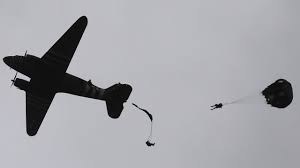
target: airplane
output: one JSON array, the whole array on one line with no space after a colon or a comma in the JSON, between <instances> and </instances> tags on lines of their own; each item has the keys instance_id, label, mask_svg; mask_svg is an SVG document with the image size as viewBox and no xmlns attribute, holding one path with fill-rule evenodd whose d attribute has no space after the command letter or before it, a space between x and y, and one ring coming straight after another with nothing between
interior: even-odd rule
<instances>
[{"instance_id":1,"label":"airplane","mask_svg":"<svg viewBox=\"0 0 300 168\"><path fill-rule=\"evenodd\" d=\"M129 84L125 84L117 83L105 89L99 87L92 84L91 80L87 81L66 72L69 65L87 25L88 21L86 16L82 16L58 39L55 43L41 58L25 53L24 56L17 55L4 57L3 60L5 64L17 71L11 84L26 92L26 131L29 136L33 136L36 135L56 93L65 93L89 98L102 100L106 102L107 111L109 116L114 119L119 118L123 109L123 103L125 103L131 94L132 88ZM23 79L16 78L18 72L19 72L30 78L30 82Z\"/></svg>"}]
</instances>

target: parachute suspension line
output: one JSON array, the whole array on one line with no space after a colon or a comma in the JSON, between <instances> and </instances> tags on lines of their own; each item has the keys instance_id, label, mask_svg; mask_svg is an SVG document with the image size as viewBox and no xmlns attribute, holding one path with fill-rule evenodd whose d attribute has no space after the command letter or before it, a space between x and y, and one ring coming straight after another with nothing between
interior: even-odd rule
<instances>
[{"instance_id":1,"label":"parachute suspension line","mask_svg":"<svg viewBox=\"0 0 300 168\"><path fill-rule=\"evenodd\" d=\"M252 93L254 94L250 94L250 95L239 98L230 102L226 102L222 104L225 105L236 104L245 103L251 103L249 102L256 101L254 100L258 97L261 97L261 93Z\"/></svg>"},{"instance_id":2,"label":"parachute suspension line","mask_svg":"<svg viewBox=\"0 0 300 168\"><path fill-rule=\"evenodd\" d=\"M147 140L148 141L150 142L152 138L152 132L153 128L152 130L153 126L153 121L151 122L150 133Z\"/></svg>"},{"instance_id":3,"label":"parachute suspension line","mask_svg":"<svg viewBox=\"0 0 300 168\"><path fill-rule=\"evenodd\" d=\"M136 107L138 109L144 112L149 118L151 122L150 133L146 142L146 145L150 147L150 146L154 146L156 144L151 142L152 136L153 123L153 119L152 114L151 114L145 109L139 107L139 106L134 103L131 104Z\"/></svg>"},{"instance_id":4,"label":"parachute suspension line","mask_svg":"<svg viewBox=\"0 0 300 168\"><path fill-rule=\"evenodd\" d=\"M243 100L247 99L247 96L240 98L230 102L227 102L223 103L223 105L236 104L243 101Z\"/></svg>"}]
</instances>

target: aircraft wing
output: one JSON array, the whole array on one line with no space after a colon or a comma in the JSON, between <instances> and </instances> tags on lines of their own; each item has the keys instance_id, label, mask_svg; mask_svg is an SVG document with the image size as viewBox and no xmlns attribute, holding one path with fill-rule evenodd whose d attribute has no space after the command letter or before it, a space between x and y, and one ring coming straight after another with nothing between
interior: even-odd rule
<instances>
[{"instance_id":1,"label":"aircraft wing","mask_svg":"<svg viewBox=\"0 0 300 168\"><path fill-rule=\"evenodd\" d=\"M56 69L60 72L66 72L74 53L79 43L82 36L87 25L87 18L84 16L82 16L64 33L60 39L56 41L56 42L45 54L41 59L48 65L55 68Z\"/></svg>"},{"instance_id":2,"label":"aircraft wing","mask_svg":"<svg viewBox=\"0 0 300 168\"><path fill-rule=\"evenodd\" d=\"M46 96L45 95L41 96L27 92L26 93L26 126L27 134L30 136L34 136L37 132L46 114L53 99L55 95L55 92L54 94L50 94Z\"/></svg>"}]
</instances>

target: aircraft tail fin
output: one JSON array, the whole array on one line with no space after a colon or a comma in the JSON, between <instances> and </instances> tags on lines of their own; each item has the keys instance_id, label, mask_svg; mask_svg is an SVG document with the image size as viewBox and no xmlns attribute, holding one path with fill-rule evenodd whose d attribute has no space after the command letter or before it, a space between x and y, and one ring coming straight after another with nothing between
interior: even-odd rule
<instances>
[{"instance_id":1,"label":"aircraft tail fin","mask_svg":"<svg viewBox=\"0 0 300 168\"><path fill-rule=\"evenodd\" d=\"M106 103L108 114L111 118L116 119L120 116L123 109L123 103L126 102L130 95L132 90L132 88L130 85L126 84L122 84L118 83L104 90L104 99L106 102Z\"/></svg>"}]
</instances>

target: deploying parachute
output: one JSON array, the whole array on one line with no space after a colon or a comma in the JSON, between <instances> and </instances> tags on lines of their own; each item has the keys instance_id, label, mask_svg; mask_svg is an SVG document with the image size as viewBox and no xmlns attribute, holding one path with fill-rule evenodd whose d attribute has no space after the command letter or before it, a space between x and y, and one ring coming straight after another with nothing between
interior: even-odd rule
<instances>
[{"instance_id":1,"label":"deploying parachute","mask_svg":"<svg viewBox=\"0 0 300 168\"><path fill-rule=\"evenodd\" d=\"M154 146L156 144L151 142L152 136L153 119L152 113L151 115L146 109L141 108L137 105L134 103L131 104L134 106L145 113L149 118L151 122L151 127L149 136L146 142L146 145L150 147L150 146Z\"/></svg>"},{"instance_id":2,"label":"deploying parachute","mask_svg":"<svg viewBox=\"0 0 300 168\"><path fill-rule=\"evenodd\" d=\"M293 94L292 87L291 83L284 79L279 79L273 83L263 90L262 93L266 99L267 103L271 105L272 106L279 108L284 108L286 107L292 102L293 98Z\"/></svg>"},{"instance_id":3,"label":"deploying parachute","mask_svg":"<svg viewBox=\"0 0 300 168\"><path fill-rule=\"evenodd\" d=\"M266 101L267 104L269 104L274 107L279 108L284 108L286 107L292 102L293 98L293 94L292 87L291 83L284 79L279 79L277 80L262 91L261 93L264 97ZM246 102L248 100L256 98L252 96L247 96L228 103L221 103L211 106L212 110L219 108L222 108L224 105L235 104L242 102Z\"/></svg>"}]
</instances>

